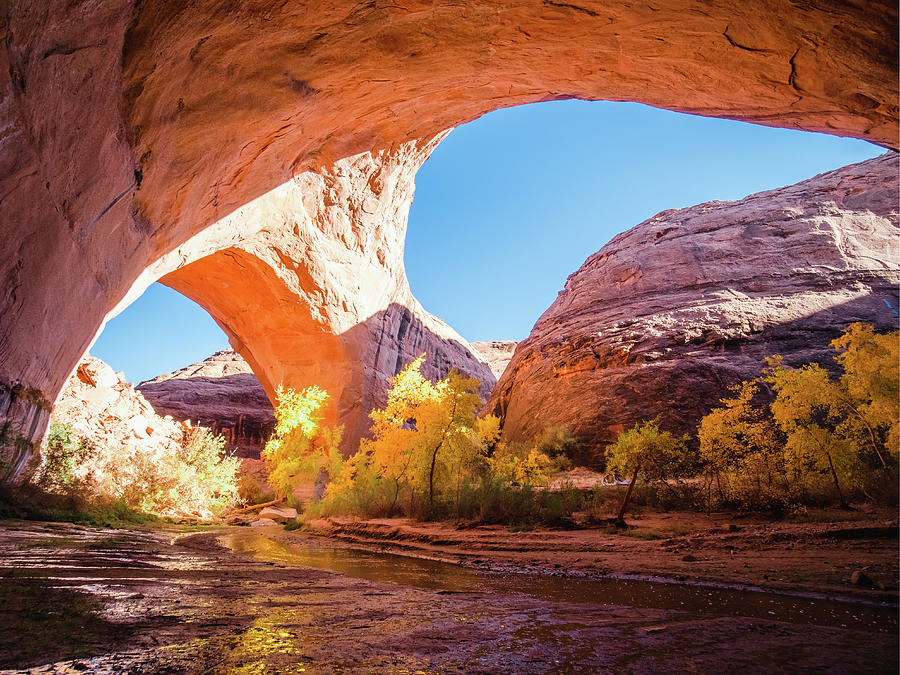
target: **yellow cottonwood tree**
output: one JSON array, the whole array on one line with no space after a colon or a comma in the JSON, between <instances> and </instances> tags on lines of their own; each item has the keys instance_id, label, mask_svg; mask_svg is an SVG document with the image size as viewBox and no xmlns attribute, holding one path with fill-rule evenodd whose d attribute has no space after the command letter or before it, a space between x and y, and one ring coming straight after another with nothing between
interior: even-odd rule
<instances>
[{"instance_id":1,"label":"yellow cottonwood tree","mask_svg":"<svg viewBox=\"0 0 900 675\"><path fill-rule=\"evenodd\" d=\"M839 468L846 469L853 460L853 447L835 431L842 420L839 387L830 378L827 372L817 364L808 364L798 369L784 368L778 360L770 360L770 368L768 379L776 393L776 398L770 405L773 417L786 436L785 447L785 458L788 469L800 475L813 471L827 472L831 477L841 504L847 506L839 476Z\"/></svg>"},{"instance_id":2,"label":"yellow cottonwood tree","mask_svg":"<svg viewBox=\"0 0 900 675\"><path fill-rule=\"evenodd\" d=\"M277 402L275 408L276 426L273 434L261 452L269 473L268 480L279 496L289 496L301 479L313 479L324 466L332 477L339 473L342 460L339 449L343 427L333 429L322 426L322 412L328 396L326 391L315 385L299 391L279 387L276 392Z\"/></svg>"},{"instance_id":3,"label":"yellow cottonwood tree","mask_svg":"<svg viewBox=\"0 0 900 675\"><path fill-rule=\"evenodd\" d=\"M495 442L499 432L499 421L476 422L475 413L482 403L476 392L480 382L453 371L445 378L437 382L430 381L420 372L425 360L424 354L412 362L392 379L385 407L371 411L372 426L370 439L362 440L359 456L351 459L355 477L342 476L340 485L329 491L331 498L359 486L361 481L376 479L388 485L390 505L387 510L391 513L396 507L401 492L405 487L428 495L428 510L433 511L436 494L455 480L457 492L461 481L483 448L484 441Z\"/></svg>"},{"instance_id":4,"label":"yellow cottonwood tree","mask_svg":"<svg viewBox=\"0 0 900 675\"><path fill-rule=\"evenodd\" d=\"M630 480L616 519L617 523L624 523L624 516L633 488L639 477L651 480L663 480L669 477L684 457L684 439L677 438L670 431L661 431L656 422L651 421L638 424L620 434L615 442L607 447L607 469L632 476Z\"/></svg>"},{"instance_id":5,"label":"yellow cottonwood tree","mask_svg":"<svg viewBox=\"0 0 900 675\"><path fill-rule=\"evenodd\" d=\"M840 380L840 403L848 412L845 433L849 434L856 433L876 456L882 468L889 468L896 465L900 451L900 332L896 331L884 334L876 334L871 324L853 323L842 335L831 343L839 352L836 358L844 372Z\"/></svg>"},{"instance_id":6,"label":"yellow cottonwood tree","mask_svg":"<svg viewBox=\"0 0 900 675\"><path fill-rule=\"evenodd\" d=\"M766 406L758 404L759 386L755 381L745 381L733 388L734 398L722 398L720 407L715 408L701 420L698 430L701 459L705 466L708 491L715 479L720 499L727 501L739 500L750 491L758 504L761 500L763 491L771 493L774 483L783 473L782 438Z\"/></svg>"}]
</instances>

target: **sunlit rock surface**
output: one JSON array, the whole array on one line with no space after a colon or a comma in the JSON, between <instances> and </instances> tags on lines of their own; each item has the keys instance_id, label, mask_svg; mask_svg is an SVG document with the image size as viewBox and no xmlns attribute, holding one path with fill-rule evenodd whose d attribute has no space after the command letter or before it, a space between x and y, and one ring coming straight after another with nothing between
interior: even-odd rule
<instances>
[{"instance_id":1,"label":"sunlit rock surface","mask_svg":"<svg viewBox=\"0 0 900 675\"><path fill-rule=\"evenodd\" d=\"M257 457L274 427L273 407L260 383L244 359L231 349L215 353L203 361L141 383L136 387L158 413L170 415L177 420L189 420L193 423L211 428L215 432L225 436L229 452L244 457Z\"/></svg>"},{"instance_id":2,"label":"sunlit rock surface","mask_svg":"<svg viewBox=\"0 0 900 675\"><path fill-rule=\"evenodd\" d=\"M234 349L245 358L272 401L278 385L300 389L316 384L329 392L326 421L344 425L344 449L350 453L368 429L371 408L384 404L390 378L423 352L428 357L422 372L434 380L455 368L482 381L481 396L486 400L496 380L488 368L470 353L466 341L449 326L423 309L410 290L402 260L409 208L413 198L415 173L437 144L437 139L427 143L405 143L387 152L369 152L339 161L331 170L303 174L229 215L203 234L162 259L154 268L156 273L169 272L160 280L204 306L227 334Z\"/></svg>"},{"instance_id":3,"label":"sunlit rock surface","mask_svg":"<svg viewBox=\"0 0 900 675\"><path fill-rule=\"evenodd\" d=\"M506 438L530 437L548 426L565 424L597 451L628 426L640 420L659 419L663 427L678 431L692 431L700 417L736 382L759 375L765 355L782 354L788 365L814 361L833 366L829 344L851 321L871 322L881 331L898 328L898 284L900 280L900 230L898 226L898 156L894 152L831 172L792 186L756 194L735 202L711 202L680 210L665 211L613 239L576 271L515 353L493 393L487 410L503 415Z\"/></svg>"},{"instance_id":4,"label":"sunlit rock surface","mask_svg":"<svg viewBox=\"0 0 900 675\"><path fill-rule=\"evenodd\" d=\"M147 400L108 365L98 358L87 356L79 362L74 374L67 381L53 410L52 422L71 425L73 432L107 454L115 452L124 457L131 455L153 456L161 451L165 454L182 452L185 433L190 427L184 423L158 414Z\"/></svg>"},{"instance_id":5,"label":"sunlit rock surface","mask_svg":"<svg viewBox=\"0 0 900 675\"><path fill-rule=\"evenodd\" d=\"M482 341L469 343L469 346L477 358L489 366L494 376L499 379L504 371L512 356L518 342L510 340L503 341Z\"/></svg>"},{"instance_id":6,"label":"sunlit rock surface","mask_svg":"<svg viewBox=\"0 0 900 675\"><path fill-rule=\"evenodd\" d=\"M859 137L897 148L897 8L895 2L833 3L679 0L664 3L491 1L478 3L241 2L237 3L104 0L50 3L9 0L0 10L0 359L0 481L16 480L45 430L50 407L104 323L159 277L196 298L218 319L268 391L280 381L299 386L325 374L330 389L351 382L334 395L336 419L347 420L350 436L363 430L360 394L379 390L371 383L393 373L396 357L435 342L399 336L405 325L433 330L401 284L403 234L385 211L406 212L417 159L448 129L501 107L555 99L630 100L682 111ZM296 346L296 331L272 334L251 329L250 309L272 314L272 328L283 330L306 309L307 346ZM217 295L202 285L203 273L248 274L242 293ZM239 222L243 208L283 214L285 218ZM234 249L232 260L201 261L228 248ZM281 261L291 231L298 251ZM250 288L266 290L249 310ZM448 348L447 364L466 356ZM312 350L323 359L293 358ZM361 275L345 270L363 260ZM315 261L298 266L305 250ZM291 210L280 207L293 190ZM361 288L366 301L351 304Z\"/></svg>"}]
</instances>

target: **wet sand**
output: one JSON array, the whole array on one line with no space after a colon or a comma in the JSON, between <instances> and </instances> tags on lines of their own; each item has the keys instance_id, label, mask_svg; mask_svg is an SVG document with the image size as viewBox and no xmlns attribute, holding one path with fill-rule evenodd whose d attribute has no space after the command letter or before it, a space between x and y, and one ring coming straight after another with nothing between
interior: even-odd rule
<instances>
[{"instance_id":1,"label":"wet sand","mask_svg":"<svg viewBox=\"0 0 900 675\"><path fill-rule=\"evenodd\" d=\"M308 531L360 549L445 560L495 572L514 571L545 575L599 578L659 577L678 582L705 582L756 587L784 592L856 597L878 602L898 602L898 529L896 509L873 509L855 512L831 511L811 512L802 519L778 519L722 513L709 515L693 512L647 513L628 518L630 527L622 533L603 527L563 530L538 529L517 532L501 526L462 526L444 522L424 523L401 519L362 520L338 518L311 521ZM879 586L871 589L850 582L853 571L861 571Z\"/></svg>"},{"instance_id":2,"label":"wet sand","mask_svg":"<svg viewBox=\"0 0 900 675\"><path fill-rule=\"evenodd\" d=\"M547 672L799 672L815 669L827 672L897 672L897 608L739 593L730 597L712 589L659 591L632 581L604 587L594 581L514 574L492 575L459 566L374 554L361 554L318 537L261 528L229 528L201 533L183 529L120 531L55 524L6 522L0 525L0 668L53 672L209 673L390 672L542 673Z\"/></svg>"}]
</instances>

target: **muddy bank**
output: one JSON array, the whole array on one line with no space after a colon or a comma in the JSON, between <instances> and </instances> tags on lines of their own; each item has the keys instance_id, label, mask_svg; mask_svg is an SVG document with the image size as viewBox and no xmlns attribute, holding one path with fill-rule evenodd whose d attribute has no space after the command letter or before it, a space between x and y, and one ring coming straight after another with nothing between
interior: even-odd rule
<instances>
[{"instance_id":1,"label":"muddy bank","mask_svg":"<svg viewBox=\"0 0 900 675\"><path fill-rule=\"evenodd\" d=\"M757 517L737 517L733 514L651 513L629 518L630 528L620 533L603 527L590 529L511 531L503 526L461 526L450 523L423 523L402 519L357 520L343 517L310 521L308 531L363 550L381 551L448 561L494 571L516 571L583 578L626 577L660 577L676 581L696 581L749 586L779 591L856 597L878 602L897 603L898 591L898 530L896 510L875 509L853 513L832 511L808 512L803 519L776 520ZM855 571L874 581L871 587L850 581Z\"/></svg>"},{"instance_id":2,"label":"muddy bank","mask_svg":"<svg viewBox=\"0 0 900 675\"><path fill-rule=\"evenodd\" d=\"M362 555L318 537L286 532L278 528L229 528L200 533L183 529L120 531L66 525L0 522L0 668L65 673L253 673L336 672L393 673L700 672L767 671L891 672L897 669L897 609L798 599L779 600L760 594L651 591L646 584L593 585L589 580L538 578L536 587L522 575L490 575L462 566L368 553Z\"/></svg>"}]
</instances>

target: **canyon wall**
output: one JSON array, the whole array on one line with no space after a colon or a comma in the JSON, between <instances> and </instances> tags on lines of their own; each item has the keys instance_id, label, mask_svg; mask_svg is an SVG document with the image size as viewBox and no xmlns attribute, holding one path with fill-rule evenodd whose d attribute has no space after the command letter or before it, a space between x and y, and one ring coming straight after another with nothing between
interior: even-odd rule
<instances>
[{"instance_id":1,"label":"canyon wall","mask_svg":"<svg viewBox=\"0 0 900 675\"><path fill-rule=\"evenodd\" d=\"M216 353L203 361L141 383L136 388L160 415L169 415L178 420L189 420L194 424L210 428L216 433L225 436L228 453L243 457L259 458L260 452L273 429L275 421L273 407L265 391L245 360L233 350L225 350Z\"/></svg>"},{"instance_id":2,"label":"canyon wall","mask_svg":"<svg viewBox=\"0 0 900 675\"><path fill-rule=\"evenodd\" d=\"M510 340L505 340L501 341L487 341L473 342L469 344L471 351L483 362L488 365L495 378L499 379L512 357L518 342Z\"/></svg>"},{"instance_id":3,"label":"canyon wall","mask_svg":"<svg viewBox=\"0 0 900 675\"><path fill-rule=\"evenodd\" d=\"M885 0L862 3L675 0L669 3L492 1L439 4L418 2L297 2L193 0L175 5L161 0L10 1L0 4L0 430L0 481L22 476L63 384L106 321L158 278L200 301L218 319L267 389L280 382L299 387L322 375L333 392L337 418L362 420L357 398L396 367L396 355L441 345L444 362L469 360L451 331L422 311L407 289L401 266L403 235L389 217L384 238L381 220L360 215L406 210L416 163L448 129L504 106L556 99L631 100L692 113L858 137L897 148L897 6ZM211 287L245 272L266 300L253 308L273 316L274 335L255 331L240 304L248 301L249 280L231 300ZM396 206L378 166L404 164ZM234 215L246 210L271 213L273 220L243 223ZM361 279L342 271L351 259L363 261ZM309 202L295 217L280 207ZM353 195L381 194L378 207ZM305 273L330 264L308 284ZM314 235L318 227L332 228L321 241ZM366 289L364 302L351 304L359 289ZM323 243L339 249L304 252Z\"/></svg>"},{"instance_id":4,"label":"canyon wall","mask_svg":"<svg viewBox=\"0 0 900 675\"><path fill-rule=\"evenodd\" d=\"M759 375L766 356L780 353L789 366L814 361L834 367L829 342L853 321L871 322L880 330L897 330L900 275L900 226L898 222L898 156L894 152L787 187L757 194L735 202L712 202L684 209L666 211L615 237L566 280L566 286L518 348L493 393L486 410L502 416L506 439L532 438L547 426L566 425L597 454L624 429L641 420L659 419L662 427L678 432L692 432L697 422L735 383Z\"/></svg>"}]
</instances>

